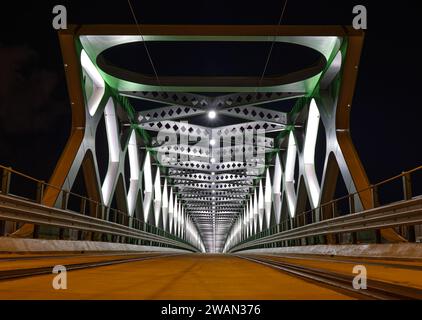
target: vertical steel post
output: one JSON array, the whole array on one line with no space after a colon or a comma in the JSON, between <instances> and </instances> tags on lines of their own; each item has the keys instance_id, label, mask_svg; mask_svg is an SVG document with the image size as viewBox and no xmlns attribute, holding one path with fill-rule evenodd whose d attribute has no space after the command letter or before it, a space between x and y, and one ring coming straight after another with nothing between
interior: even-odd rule
<instances>
[{"instance_id":1,"label":"vertical steel post","mask_svg":"<svg viewBox=\"0 0 422 320\"><path fill-rule=\"evenodd\" d=\"M10 167L6 168L4 168L2 173L1 188L0 192L7 195L8 194L10 189L11 173L12 168Z\"/></svg>"},{"instance_id":2,"label":"vertical steel post","mask_svg":"<svg viewBox=\"0 0 422 320\"><path fill-rule=\"evenodd\" d=\"M85 197L81 197L80 213L84 215L86 214L86 199Z\"/></svg>"},{"instance_id":3,"label":"vertical steel post","mask_svg":"<svg viewBox=\"0 0 422 320\"><path fill-rule=\"evenodd\" d=\"M337 215L337 205L336 201L332 200L334 201L331 201L332 219L333 217L334 219Z\"/></svg>"},{"instance_id":4,"label":"vertical steel post","mask_svg":"<svg viewBox=\"0 0 422 320\"><path fill-rule=\"evenodd\" d=\"M354 194L351 195L350 194L348 198L349 202L349 213L352 214L356 212L355 205L355 201ZM357 244L357 232L351 232L351 236L352 244Z\"/></svg>"},{"instance_id":5,"label":"vertical steel post","mask_svg":"<svg viewBox=\"0 0 422 320\"><path fill-rule=\"evenodd\" d=\"M372 207L375 208L379 206L378 190L376 185L371 185L371 190L370 188L371 193L371 197ZM375 239L376 243L381 243L382 241L381 232L378 228L376 231L375 229Z\"/></svg>"},{"instance_id":6,"label":"vertical steel post","mask_svg":"<svg viewBox=\"0 0 422 320\"><path fill-rule=\"evenodd\" d=\"M39 181L37 182L36 197L36 202L42 204L43 197L44 193L45 183L44 181ZM40 226L38 225L34 225L33 234L33 238L35 239L39 238L39 232Z\"/></svg>"},{"instance_id":7,"label":"vertical steel post","mask_svg":"<svg viewBox=\"0 0 422 320\"><path fill-rule=\"evenodd\" d=\"M403 172L402 180L404 201L405 200L411 200L413 195L412 194L412 186L411 175L408 173ZM410 242L414 242L416 241L416 237L415 226L408 226L407 229L408 241Z\"/></svg>"},{"instance_id":8,"label":"vertical steel post","mask_svg":"<svg viewBox=\"0 0 422 320\"><path fill-rule=\"evenodd\" d=\"M67 210L68 201L69 193L64 190L62 190L61 208L63 210ZM66 231L62 228L59 228L59 239L62 240L64 239L64 231Z\"/></svg>"},{"instance_id":9,"label":"vertical steel post","mask_svg":"<svg viewBox=\"0 0 422 320\"><path fill-rule=\"evenodd\" d=\"M7 168L2 169L1 187L0 191L1 193L6 195L8 194L10 189L11 173L11 167ZM2 220L0 222L0 236L5 235L6 231L6 221Z\"/></svg>"},{"instance_id":10,"label":"vertical steel post","mask_svg":"<svg viewBox=\"0 0 422 320\"><path fill-rule=\"evenodd\" d=\"M378 189L376 185L372 185L370 189L371 193L371 195L372 207L375 208L379 206Z\"/></svg>"}]
</instances>

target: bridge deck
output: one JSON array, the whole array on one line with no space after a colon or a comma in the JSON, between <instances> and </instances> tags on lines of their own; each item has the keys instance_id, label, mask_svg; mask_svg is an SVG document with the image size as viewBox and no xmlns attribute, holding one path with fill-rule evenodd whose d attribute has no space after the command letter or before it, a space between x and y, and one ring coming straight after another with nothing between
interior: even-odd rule
<instances>
[{"instance_id":1,"label":"bridge deck","mask_svg":"<svg viewBox=\"0 0 422 320\"><path fill-rule=\"evenodd\" d=\"M14 279L0 279L0 299L351 299L356 298L344 291L299 278L272 268L229 255L175 254L164 256L162 254L147 253L143 254L109 254L33 256L3 256L0 260L0 278L8 270L41 270L46 266L46 273ZM343 274L352 276L353 265L363 264L367 267L369 279L374 279L411 287L422 292L422 282L421 277L422 261L389 261L377 259L328 258L307 258L295 256L272 258L271 259ZM62 264L67 266L82 265L84 269L70 271L67 275L67 290L53 290L52 281L55 275L50 272L55 264ZM144 259L142 260L102 266L96 264L86 269L86 265L107 261L134 259Z\"/></svg>"},{"instance_id":2,"label":"bridge deck","mask_svg":"<svg viewBox=\"0 0 422 320\"><path fill-rule=\"evenodd\" d=\"M49 274L0 282L0 299L149 299L304 299L308 298L327 299L350 299L350 297L335 291L296 278L254 263L234 257L222 255L193 255L189 254L143 261L127 263L68 272L68 290L54 290L51 285L54 274ZM33 260L33 267L41 265L39 260ZM73 262L79 263L80 257L74 257Z\"/></svg>"}]
</instances>

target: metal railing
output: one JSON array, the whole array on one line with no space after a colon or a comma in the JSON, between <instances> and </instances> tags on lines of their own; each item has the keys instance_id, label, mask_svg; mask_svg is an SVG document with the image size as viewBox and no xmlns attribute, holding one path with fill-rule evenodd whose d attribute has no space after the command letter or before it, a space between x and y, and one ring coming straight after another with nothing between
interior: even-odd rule
<instances>
[{"instance_id":1,"label":"metal railing","mask_svg":"<svg viewBox=\"0 0 422 320\"><path fill-rule=\"evenodd\" d=\"M338 235L346 233L343 228L335 232L334 228L331 232L326 232L326 227L317 232L299 233L295 236L274 238L274 241L270 241L270 236L286 233L299 228L316 226L322 222L334 222L339 220L338 217L344 217L365 211L362 202L366 201L367 207L374 209L402 201L408 201L414 198L412 180L412 176L418 174L422 175L422 166L418 167L377 183L366 188L339 198L323 203L319 207L305 211L294 217L290 217L275 225L254 235L250 236L239 242L229 249L230 250L242 247L257 246L257 240L266 238L268 241L261 242L258 246L262 247L289 246L293 245L327 243L327 236L334 235L330 242L338 243L343 241ZM410 242L416 242L415 224L420 223L410 224L404 220L402 223L397 223L397 232L406 238ZM388 201L381 201L380 194L383 187L390 186L396 182L400 182L401 196L391 202L391 190L386 193ZM371 228L375 231L374 238L375 242L381 243L381 227L372 226ZM348 236L349 242L354 244L358 243L358 231L352 231Z\"/></svg>"},{"instance_id":2,"label":"metal railing","mask_svg":"<svg viewBox=\"0 0 422 320\"><path fill-rule=\"evenodd\" d=\"M26 201L44 206L43 199L47 187L53 188L59 192L60 200L60 206L51 208L76 214L80 216L88 217L124 226L134 230L141 231L143 235L150 234L159 236L155 238L147 237L143 240L135 234L124 236L121 229L119 232L110 232L107 238L107 233L106 229L102 229L106 234L101 233L100 241L133 243L156 246L163 246L178 247L178 242L185 248L189 247L198 250L195 246L183 239L162 229L131 216L120 210L106 206L99 202L71 191L65 190L41 180L37 179L8 167L0 165L1 175L0 195L8 196L25 202L17 203L24 206ZM28 182L32 183L32 197L27 195L31 193L20 182L20 190L26 189L26 194L22 197L23 192L20 193L11 191L11 183L14 176L19 177L19 179ZM26 223L34 224L33 238L39 238L40 226L33 222L28 217ZM83 230L90 230L75 227L74 231L80 229L76 236L79 241L84 238ZM0 220L0 235L5 235L5 222L8 220ZM65 228L59 228L57 238L61 239L65 239ZM78 210L69 208L69 203L75 201L79 203ZM90 241L94 239L94 233L90 231L91 235ZM15 217L14 220L20 222L19 217ZM48 225L48 221L42 223ZM171 240L170 242L163 239Z\"/></svg>"}]
</instances>

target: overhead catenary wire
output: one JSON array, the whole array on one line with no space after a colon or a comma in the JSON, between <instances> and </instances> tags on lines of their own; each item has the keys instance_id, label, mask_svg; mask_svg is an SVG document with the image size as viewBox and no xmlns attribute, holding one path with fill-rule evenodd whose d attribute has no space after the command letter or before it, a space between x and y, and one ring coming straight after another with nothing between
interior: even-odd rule
<instances>
[{"instance_id":1,"label":"overhead catenary wire","mask_svg":"<svg viewBox=\"0 0 422 320\"><path fill-rule=\"evenodd\" d=\"M158 74L157 70L153 61L146 42L141 31L140 24L136 16L135 12L131 3L131 0L128 0L128 4L133 18L136 25L137 30L141 38L148 58L154 73L158 85L161 89L161 83Z\"/></svg>"},{"instance_id":2,"label":"overhead catenary wire","mask_svg":"<svg viewBox=\"0 0 422 320\"><path fill-rule=\"evenodd\" d=\"M278 22L276 28L276 33L270 47L266 60L263 71L260 77L259 83L258 84L258 88L260 87L265 76L272 53L278 34L278 28L281 24L282 20L284 16L285 11L288 1L289 0L285 0L283 5L281 9L281 11Z\"/></svg>"}]
</instances>

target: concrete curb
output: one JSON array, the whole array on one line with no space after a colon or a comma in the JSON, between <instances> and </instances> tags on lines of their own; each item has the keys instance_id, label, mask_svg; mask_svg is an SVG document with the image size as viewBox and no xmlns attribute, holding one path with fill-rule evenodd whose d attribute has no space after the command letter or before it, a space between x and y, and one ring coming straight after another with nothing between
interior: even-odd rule
<instances>
[{"instance_id":1,"label":"concrete curb","mask_svg":"<svg viewBox=\"0 0 422 320\"><path fill-rule=\"evenodd\" d=\"M306 246L259 249L255 249L240 251L238 253L250 253L283 254L325 255L337 256L375 258L398 259L422 259L422 244L418 243L408 243L404 244L376 244L354 245L324 245Z\"/></svg>"},{"instance_id":2,"label":"concrete curb","mask_svg":"<svg viewBox=\"0 0 422 320\"><path fill-rule=\"evenodd\" d=\"M102 242L84 241L58 240L30 239L24 239L4 237L0 237L0 253L34 253L71 252L141 252L149 252L153 251L157 252L189 252L185 250L171 248L150 246L135 245L131 244L115 243Z\"/></svg>"}]
</instances>

